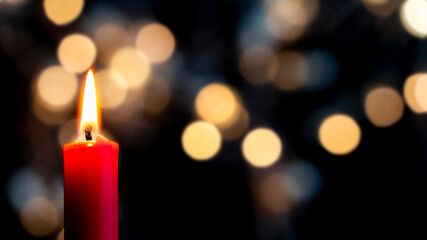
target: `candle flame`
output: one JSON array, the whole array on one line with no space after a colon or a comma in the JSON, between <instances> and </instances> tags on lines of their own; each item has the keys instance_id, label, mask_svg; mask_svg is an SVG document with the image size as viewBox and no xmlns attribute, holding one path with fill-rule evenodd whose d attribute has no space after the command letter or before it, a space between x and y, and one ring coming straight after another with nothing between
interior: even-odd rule
<instances>
[{"instance_id":1,"label":"candle flame","mask_svg":"<svg viewBox=\"0 0 427 240\"><path fill-rule=\"evenodd\" d=\"M95 140L97 135L99 132L99 115L95 82L93 71L90 69L87 74L85 82L83 86L84 90L83 91L83 95L80 114L79 133L81 141L90 140ZM87 133L91 134L92 139L87 139Z\"/></svg>"}]
</instances>

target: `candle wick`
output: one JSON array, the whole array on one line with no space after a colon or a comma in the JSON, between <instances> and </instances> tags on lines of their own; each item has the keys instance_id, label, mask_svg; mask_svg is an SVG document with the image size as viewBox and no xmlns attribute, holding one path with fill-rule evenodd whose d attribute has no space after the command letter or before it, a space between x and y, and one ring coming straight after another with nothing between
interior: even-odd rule
<instances>
[{"instance_id":1,"label":"candle wick","mask_svg":"<svg viewBox=\"0 0 427 240\"><path fill-rule=\"evenodd\" d=\"M92 140L92 127L91 125L87 125L85 128L84 133L85 131L85 137L86 141Z\"/></svg>"}]
</instances>

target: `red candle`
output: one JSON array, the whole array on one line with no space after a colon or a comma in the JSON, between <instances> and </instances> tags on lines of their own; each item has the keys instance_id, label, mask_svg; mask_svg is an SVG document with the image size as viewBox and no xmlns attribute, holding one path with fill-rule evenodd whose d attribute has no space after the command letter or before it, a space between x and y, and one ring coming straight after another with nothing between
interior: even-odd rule
<instances>
[{"instance_id":1,"label":"red candle","mask_svg":"<svg viewBox=\"0 0 427 240\"><path fill-rule=\"evenodd\" d=\"M76 142L65 144L63 149L64 161L64 231L66 240L118 240L118 144L107 139L99 133L99 114L97 103L94 77L91 69L87 75L84 87L83 101L82 101L79 127L80 140Z\"/></svg>"}]
</instances>

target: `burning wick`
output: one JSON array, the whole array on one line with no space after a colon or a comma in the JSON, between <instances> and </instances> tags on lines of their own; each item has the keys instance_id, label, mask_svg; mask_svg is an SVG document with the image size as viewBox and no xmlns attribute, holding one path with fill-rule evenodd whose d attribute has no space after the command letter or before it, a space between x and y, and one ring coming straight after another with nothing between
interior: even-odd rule
<instances>
[{"instance_id":1,"label":"burning wick","mask_svg":"<svg viewBox=\"0 0 427 240\"><path fill-rule=\"evenodd\" d=\"M85 137L86 141L92 140L92 127L91 125L87 125L84 131L85 133Z\"/></svg>"},{"instance_id":2,"label":"burning wick","mask_svg":"<svg viewBox=\"0 0 427 240\"><path fill-rule=\"evenodd\" d=\"M95 122L91 121L87 121L81 128L80 135L80 141L91 141L96 139L99 132L98 127Z\"/></svg>"}]
</instances>

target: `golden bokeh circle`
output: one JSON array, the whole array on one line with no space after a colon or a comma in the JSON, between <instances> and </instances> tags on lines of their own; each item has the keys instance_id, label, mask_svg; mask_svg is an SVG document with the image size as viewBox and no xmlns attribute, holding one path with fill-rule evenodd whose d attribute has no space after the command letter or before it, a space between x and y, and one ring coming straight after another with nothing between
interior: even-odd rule
<instances>
[{"instance_id":1,"label":"golden bokeh circle","mask_svg":"<svg viewBox=\"0 0 427 240\"><path fill-rule=\"evenodd\" d=\"M126 97L127 93L127 88L123 85L123 81L124 81L120 75L114 71L110 69L104 69L96 73L97 86L100 97L100 106L103 108L115 108L121 105L124 101Z\"/></svg>"},{"instance_id":2,"label":"golden bokeh circle","mask_svg":"<svg viewBox=\"0 0 427 240\"><path fill-rule=\"evenodd\" d=\"M48 19L57 25L64 25L69 23L75 20L81 13L83 9L84 5L84 0L43 0L43 8L46 15Z\"/></svg>"},{"instance_id":3,"label":"golden bokeh circle","mask_svg":"<svg viewBox=\"0 0 427 240\"><path fill-rule=\"evenodd\" d=\"M76 96L78 86L78 82L77 77L60 66L52 66L43 70L39 76L37 80L36 87L36 93L39 97L41 101L40 102L45 107L52 110L62 109L68 106Z\"/></svg>"},{"instance_id":4,"label":"golden bokeh circle","mask_svg":"<svg viewBox=\"0 0 427 240\"><path fill-rule=\"evenodd\" d=\"M427 74L421 74L417 80L415 84L415 87L414 92L416 101L421 109L424 111L422 112L427 112L427 93L426 95L427 89Z\"/></svg>"},{"instance_id":5,"label":"golden bokeh circle","mask_svg":"<svg viewBox=\"0 0 427 240\"><path fill-rule=\"evenodd\" d=\"M319 140L322 146L329 152L336 155L344 155L349 153L356 149L360 142L361 138L361 131L359 126L355 120L349 116L344 114L334 114L324 119L319 128L318 134Z\"/></svg>"},{"instance_id":6,"label":"golden bokeh circle","mask_svg":"<svg viewBox=\"0 0 427 240\"><path fill-rule=\"evenodd\" d=\"M196 111L201 118L206 121L215 124L226 124L236 116L237 104L237 98L231 88L224 84L217 83L213 83L208 85L201 89L196 98L195 105Z\"/></svg>"},{"instance_id":7,"label":"golden bokeh circle","mask_svg":"<svg viewBox=\"0 0 427 240\"><path fill-rule=\"evenodd\" d=\"M30 199L23 207L20 212L20 218L23 228L30 234L37 237L43 237L47 236L51 234L58 228L60 219L59 218L59 214L55 206L51 201L46 198L42 197L35 197L37 198Z\"/></svg>"},{"instance_id":8,"label":"golden bokeh circle","mask_svg":"<svg viewBox=\"0 0 427 240\"><path fill-rule=\"evenodd\" d=\"M404 98L406 102L410 109L416 113L422 113L426 111L419 105L415 95L415 89L417 81L418 81L423 74L419 73L415 74L413 74L408 77L405 82L403 92Z\"/></svg>"},{"instance_id":9,"label":"golden bokeh circle","mask_svg":"<svg viewBox=\"0 0 427 240\"><path fill-rule=\"evenodd\" d=\"M202 121L197 121L188 125L183 132L181 140L182 145L185 153L193 159L199 161L205 161L210 159L217 154L221 147L221 137L220 133L215 126L209 123Z\"/></svg>"},{"instance_id":10,"label":"golden bokeh circle","mask_svg":"<svg viewBox=\"0 0 427 240\"><path fill-rule=\"evenodd\" d=\"M378 127L387 127L392 125L396 123L402 117L404 110L404 103L402 98L398 92L394 88L383 86L374 89L369 92L366 97L364 106L366 114L371 123Z\"/></svg>"},{"instance_id":11,"label":"golden bokeh circle","mask_svg":"<svg viewBox=\"0 0 427 240\"><path fill-rule=\"evenodd\" d=\"M124 80L128 88L133 89L140 87L145 84L150 74L151 70L151 66L147 57L142 52L135 48L131 47L126 47L118 50L113 56L110 62L110 68L119 74Z\"/></svg>"},{"instance_id":12,"label":"golden bokeh circle","mask_svg":"<svg viewBox=\"0 0 427 240\"><path fill-rule=\"evenodd\" d=\"M140 29L136 37L135 43L137 48L143 52L148 58L151 62L156 63L160 63L165 61L170 58L174 51L175 47L175 40L174 36L170 30L165 26L161 24L157 23L150 23Z\"/></svg>"},{"instance_id":13,"label":"golden bokeh circle","mask_svg":"<svg viewBox=\"0 0 427 240\"><path fill-rule=\"evenodd\" d=\"M262 168L268 167L277 162L282 152L282 143L280 138L273 130L266 128L258 128L249 132L245 137L242 144L242 151L245 158L252 166Z\"/></svg>"},{"instance_id":14,"label":"golden bokeh circle","mask_svg":"<svg viewBox=\"0 0 427 240\"><path fill-rule=\"evenodd\" d=\"M71 72L78 73L82 73L90 68L93 64L95 60L97 52L96 47L93 41L87 36L82 34L77 33L69 35L62 39L59 45L57 53L59 61L64 68Z\"/></svg>"}]
</instances>

